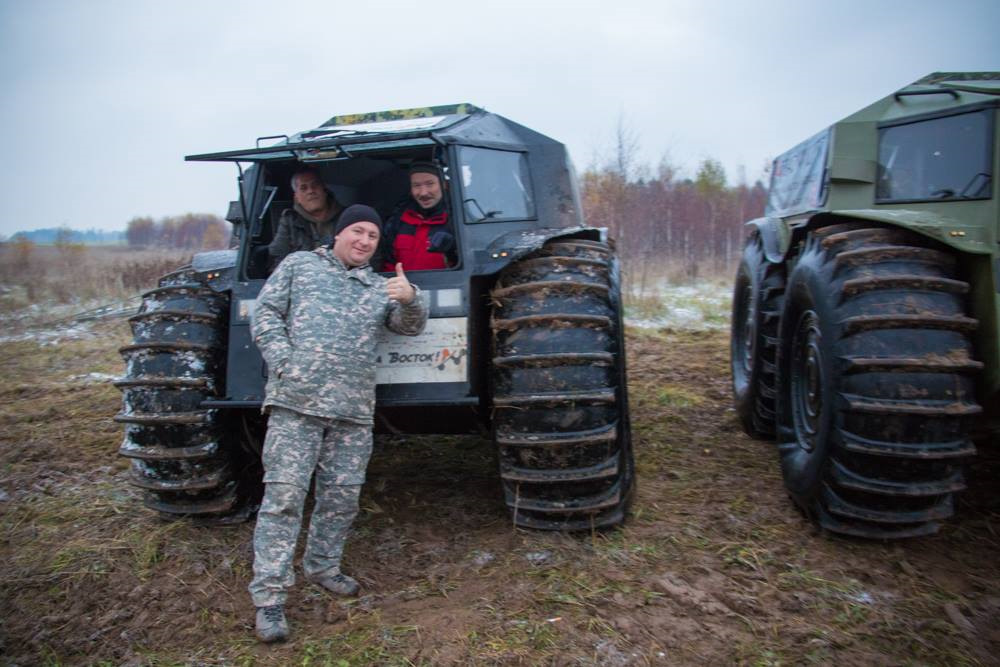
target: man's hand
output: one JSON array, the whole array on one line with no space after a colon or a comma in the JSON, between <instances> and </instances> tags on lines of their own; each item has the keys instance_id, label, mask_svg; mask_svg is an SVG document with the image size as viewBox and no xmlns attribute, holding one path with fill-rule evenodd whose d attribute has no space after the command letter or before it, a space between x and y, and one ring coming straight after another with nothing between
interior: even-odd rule
<instances>
[{"instance_id":1,"label":"man's hand","mask_svg":"<svg viewBox=\"0 0 1000 667\"><path fill-rule=\"evenodd\" d=\"M455 243L454 236L448 232L442 231L437 231L431 236L428 248L429 252L446 253L454 249Z\"/></svg>"},{"instance_id":2,"label":"man's hand","mask_svg":"<svg viewBox=\"0 0 1000 667\"><path fill-rule=\"evenodd\" d=\"M389 298L405 305L411 303L415 296L415 292L414 288L407 279L403 270L401 263L397 263L395 269L396 275L388 280L387 287Z\"/></svg>"}]
</instances>

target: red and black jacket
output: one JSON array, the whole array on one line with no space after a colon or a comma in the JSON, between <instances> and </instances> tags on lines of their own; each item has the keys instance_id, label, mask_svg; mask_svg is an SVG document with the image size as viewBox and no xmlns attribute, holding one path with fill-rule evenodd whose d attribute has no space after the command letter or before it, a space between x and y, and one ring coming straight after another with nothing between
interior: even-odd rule
<instances>
[{"instance_id":1,"label":"red and black jacket","mask_svg":"<svg viewBox=\"0 0 1000 667\"><path fill-rule=\"evenodd\" d=\"M411 203L400 214L392 216L386 226L383 250L383 271L394 271L396 262L401 262L405 271L445 269L452 263L444 252L433 252L429 250L431 237L438 231L450 231L447 209L441 204L429 211L423 211Z\"/></svg>"}]
</instances>

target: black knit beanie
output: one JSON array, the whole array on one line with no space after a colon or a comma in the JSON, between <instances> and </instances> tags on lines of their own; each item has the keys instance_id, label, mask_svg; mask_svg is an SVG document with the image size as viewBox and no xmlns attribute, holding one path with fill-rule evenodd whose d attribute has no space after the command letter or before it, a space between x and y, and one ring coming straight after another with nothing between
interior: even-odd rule
<instances>
[{"instance_id":1,"label":"black knit beanie","mask_svg":"<svg viewBox=\"0 0 1000 667\"><path fill-rule=\"evenodd\" d=\"M426 173L434 175L441 179L442 175L441 170L438 165L427 161L416 161L410 165L408 173L411 175L417 173Z\"/></svg>"},{"instance_id":2,"label":"black knit beanie","mask_svg":"<svg viewBox=\"0 0 1000 667\"><path fill-rule=\"evenodd\" d=\"M336 224L334 232L335 236L349 226L358 222L370 222L376 225L381 233L382 229L382 220L376 210L369 206L361 204L355 204L346 208L341 214Z\"/></svg>"}]
</instances>

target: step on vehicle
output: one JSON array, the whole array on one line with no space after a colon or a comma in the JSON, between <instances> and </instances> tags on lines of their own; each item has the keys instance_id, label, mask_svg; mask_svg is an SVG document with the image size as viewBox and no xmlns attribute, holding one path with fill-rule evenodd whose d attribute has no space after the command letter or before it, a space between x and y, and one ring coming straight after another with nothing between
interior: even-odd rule
<instances>
[{"instance_id":1,"label":"step on vehicle","mask_svg":"<svg viewBox=\"0 0 1000 667\"><path fill-rule=\"evenodd\" d=\"M831 533L885 539L936 533L942 520L954 514L954 495L965 488L964 466L974 465L976 446L996 446L1000 429L1000 212L994 175L1000 167L997 127L1000 110L1000 72L931 74L851 115L775 159L766 216L753 221L735 281L731 339L731 364L736 410L748 435L776 439L785 485L794 502Z\"/></svg>"},{"instance_id":2,"label":"step on vehicle","mask_svg":"<svg viewBox=\"0 0 1000 667\"><path fill-rule=\"evenodd\" d=\"M290 176L305 164L314 167L341 204L366 203L386 217L408 193L408 166L417 161L437 163L446 177L448 202L458 250L458 263L446 269L407 272L429 302L430 318L425 332L416 339L386 334L377 347L376 431L410 434L491 432L495 444L505 503L518 526L556 530L588 530L622 523L635 487L628 415L619 262L605 229L585 226L573 169L564 145L500 116L468 104L333 117L317 128L290 136L262 137L253 148L188 156L189 161L227 161L239 166L238 200L231 202L227 219L234 225L234 249L197 254L190 265L162 278L131 319L134 343L122 348L127 374L116 383L123 391L123 409L116 419L126 425L120 453L132 460L132 482L146 490L146 505L165 515L202 517L221 522L243 520L254 512L260 493L260 450L267 421L260 415L267 369L249 334L255 299L270 271L268 249L282 212L291 206Z\"/></svg>"}]
</instances>

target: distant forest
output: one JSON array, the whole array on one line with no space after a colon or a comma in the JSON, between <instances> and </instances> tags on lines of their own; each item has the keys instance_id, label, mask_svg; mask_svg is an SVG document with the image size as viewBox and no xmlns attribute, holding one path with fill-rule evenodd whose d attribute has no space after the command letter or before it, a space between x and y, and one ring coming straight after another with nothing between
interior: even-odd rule
<instances>
[{"instance_id":1,"label":"distant forest","mask_svg":"<svg viewBox=\"0 0 1000 667\"><path fill-rule=\"evenodd\" d=\"M228 246L230 235L230 225L216 215L208 214L188 213L183 215L166 217L156 220L150 217L136 217L128 222L124 234L129 247L154 247L195 250L202 249L222 249Z\"/></svg>"},{"instance_id":2,"label":"distant forest","mask_svg":"<svg viewBox=\"0 0 1000 667\"><path fill-rule=\"evenodd\" d=\"M50 245L58 243L73 243L89 245L100 245L121 244L125 242L125 233L121 231L111 231L92 229L82 231L59 227L53 227L28 231L18 232L11 237L11 241L21 239L37 244Z\"/></svg>"},{"instance_id":3,"label":"distant forest","mask_svg":"<svg viewBox=\"0 0 1000 667\"><path fill-rule=\"evenodd\" d=\"M187 213L179 216L170 216L155 220L150 217L137 217L128 222L125 231L110 231L93 229L82 231L62 227L46 228L29 231L20 231L10 237L9 242L59 246L74 245L127 245L132 248L184 250L219 249L227 247L230 237L230 225L217 216L210 214Z\"/></svg>"},{"instance_id":4,"label":"distant forest","mask_svg":"<svg viewBox=\"0 0 1000 667\"><path fill-rule=\"evenodd\" d=\"M744 222L763 216L768 192L762 181L729 183L722 163L709 157L700 162L693 177L682 176L678 167L665 158L655 168L637 162L638 140L620 123L617 131L615 148L611 157L586 169L580 176L585 221L590 225L607 228L631 274L632 284L643 288L647 279L667 277L676 282L690 281L706 275L729 275L739 257L746 234Z\"/></svg>"}]
</instances>

